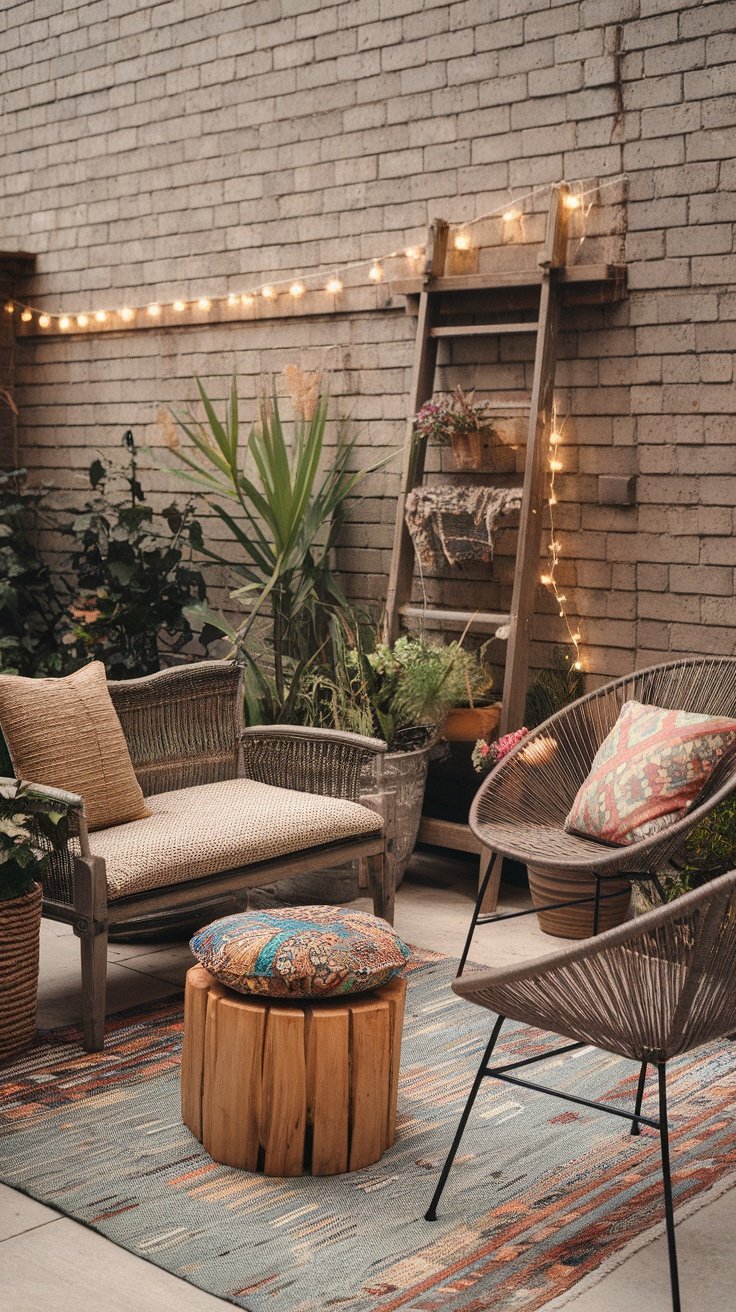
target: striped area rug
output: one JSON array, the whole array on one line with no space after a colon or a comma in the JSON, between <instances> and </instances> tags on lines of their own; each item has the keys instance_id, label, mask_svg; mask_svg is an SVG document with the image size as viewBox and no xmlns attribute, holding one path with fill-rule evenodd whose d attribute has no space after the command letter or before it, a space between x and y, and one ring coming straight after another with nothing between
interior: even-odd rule
<instances>
[{"instance_id":1,"label":"striped area rug","mask_svg":"<svg viewBox=\"0 0 736 1312\"><path fill-rule=\"evenodd\" d=\"M324 1179L272 1180L214 1164L180 1122L178 1074L182 1021L179 1002L114 1018L104 1054L82 1054L76 1031L49 1031L13 1070L0 1070L0 1176L4 1182L96 1229L128 1250L251 1312L395 1312L531 1312L566 1290L662 1219L658 1135L645 1129L637 1140L614 1118L488 1081L481 1091L435 1225L422 1218L490 1028L490 1014L457 999L449 987L455 968L446 958L419 961L411 972L400 1090L398 1140L377 1165L357 1173ZM676 1202L681 1207L736 1167L736 1045L726 1044L673 1064L671 1101ZM637 1073L633 1064L589 1050L538 1066L542 1081L632 1107ZM556 1043L539 1032L510 1024L500 1050L512 1060Z\"/></svg>"}]
</instances>

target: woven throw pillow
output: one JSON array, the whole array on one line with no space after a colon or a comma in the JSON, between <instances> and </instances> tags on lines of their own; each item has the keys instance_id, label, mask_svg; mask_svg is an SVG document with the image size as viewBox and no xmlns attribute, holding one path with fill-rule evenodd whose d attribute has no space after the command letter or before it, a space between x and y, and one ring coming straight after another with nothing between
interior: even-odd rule
<instances>
[{"instance_id":1,"label":"woven throw pillow","mask_svg":"<svg viewBox=\"0 0 736 1312\"><path fill-rule=\"evenodd\" d=\"M596 753L589 775L579 790L564 826L567 830L616 844L631 844L664 829L682 816L703 786L716 763L736 744L736 720L661 708L632 701L623 705L617 722Z\"/></svg>"},{"instance_id":2,"label":"woven throw pillow","mask_svg":"<svg viewBox=\"0 0 736 1312\"><path fill-rule=\"evenodd\" d=\"M90 831L149 816L119 721L108 691L104 666L97 660L64 678L29 678L0 674L0 723L16 775L27 780L65 789L83 796Z\"/></svg>"},{"instance_id":3,"label":"woven throw pillow","mask_svg":"<svg viewBox=\"0 0 736 1312\"><path fill-rule=\"evenodd\" d=\"M200 963L223 984L240 993L276 997L317 998L365 991L382 985L403 970L410 951L388 923L368 913L330 906L312 906L238 913L217 920L197 932L189 944Z\"/></svg>"}]
</instances>

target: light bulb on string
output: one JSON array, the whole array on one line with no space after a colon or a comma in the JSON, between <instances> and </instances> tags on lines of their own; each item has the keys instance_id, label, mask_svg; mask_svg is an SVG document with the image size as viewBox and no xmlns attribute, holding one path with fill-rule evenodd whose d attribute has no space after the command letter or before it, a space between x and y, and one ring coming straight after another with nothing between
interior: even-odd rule
<instances>
[{"instance_id":1,"label":"light bulb on string","mask_svg":"<svg viewBox=\"0 0 736 1312\"><path fill-rule=\"evenodd\" d=\"M454 235L453 244L455 249L459 251L468 251L471 245L470 234L466 231L459 231Z\"/></svg>"},{"instance_id":2,"label":"light bulb on string","mask_svg":"<svg viewBox=\"0 0 736 1312\"><path fill-rule=\"evenodd\" d=\"M76 321L78 326L81 328L85 328L88 325L89 321L88 315L84 313L80 313L77 317Z\"/></svg>"},{"instance_id":3,"label":"light bulb on string","mask_svg":"<svg viewBox=\"0 0 736 1312\"><path fill-rule=\"evenodd\" d=\"M59 327L61 331L67 331L70 326L70 319L66 315L62 315L59 320Z\"/></svg>"},{"instance_id":4,"label":"light bulb on string","mask_svg":"<svg viewBox=\"0 0 736 1312\"><path fill-rule=\"evenodd\" d=\"M249 307L254 304L255 298L252 294L246 293L240 296L241 304L245 307Z\"/></svg>"},{"instance_id":5,"label":"light bulb on string","mask_svg":"<svg viewBox=\"0 0 736 1312\"><path fill-rule=\"evenodd\" d=\"M384 276L384 272L380 263L375 259L368 270L368 277L372 282L377 283L382 281Z\"/></svg>"},{"instance_id":6,"label":"light bulb on string","mask_svg":"<svg viewBox=\"0 0 736 1312\"><path fill-rule=\"evenodd\" d=\"M563 200L564 207L570 210L580 209L581 203L580 197L573 193L568 193Z\"/></svg>"},{"instance_id":7,"label":"light bulb on string","mask_svg":"<svg viewBox=\"0 0 736 1312\"><path fill-rule=\"evenodd\" d=\"M200 311L205 312L209 311L211 307L211 301L206 297L200 297L197 303L197 307Z\"/></svg>"},{"instance_id":8,"label":"light bulb on string","mask_svg":"<svg viewBox=\"0 0 736 1312\"><path fill-rule=\"evenodd\" d=\"M233 293L230 293L227 298L227 305L231 308L236 306L239 302L239 297Z\"/></svg>"},{"instance_id":9,"label":"light bulb on string","mask_svg":"<svg viewBox=\"0 0 736 1312\"><path fill-rule=\"evenodd\" d=\"M263 298L267 300L274 299L276 294L274 288L270 285L266 285L261 288L261 294Z\"/></svg>"},{"instance_id":10,"label":"light bulb on string","mask_svg":"<svg viewBox=\"0 0 736 1312\"><path fill-rule=\"evenodd\" d=\"M51 320L49 316L45 314L41 314L39 318L39 326L42 328L46 328L50 326Z\"/></svg>"},{"instance_id":11,"label":"light bulb on string","mask_svg":"<svg viewBox=\"0 0 736 1312\"><path fill-rule=\"evenodd\" d=\"M414 262L420 258L420 252L419 248L412 246L406 248L404 253L407 259Z\"/></svg>"},{"instance_id":12,"label":"light bulb on string","mask_svg":"<svg viewBox=\"0 0 736 1312\"><path fill-rule=\"evenodd\" d=\"M26 309L21 314L21 321L25 323L31 322L33 318L33 314L30 310Z\"/></svg>"},{"instance_id":13,"label":"light bulb on string","mask_svg":"<svg viewBox=\"0 0 736 1312\"><path fill-rule=\"evenodd\" d=\"M294 299L300 299L305 293L306 289L304 284L300 279L296 279L289 287L289 294Z\"/></svg>"},{"instance_id":14,"label":"light bulb on string","mask_svg":"<svg viewBox=\"0 0 736 1312\"><path fill-rule=\"evenodd\" d=\"M5 305L5 312L12 315L15 308L13 302L7 302Z\"/></svg>"},{"instance_id":15,"label":"light bulb on string","mask_svg":"<svg viewBox=\"0 0 736 1312\"><path fill-rule=\"evenodd\" d=\"M335 274L326 282L325 291L331 295L338 295L343 289L343 284L339 277Z\"/></svg>"},{"instance_id":16,"label":"light bulb on string","mask_svg":"<svg viewBox=\"0 0 736 1312\"><path fill-rule=\"evenodd\" d=\"M100 324L105 323L107 319L107 313L103 310L98 310L94 316L96 322Z\"/></svg>"},{"instance_id":17,"label":"light bulb on string","mask_svg":"<svg viewBox=\"0 0 736 1312\"><path fill-rule=\"evenodd\" d=\"M125 322L130 322L134 317L134 310L128 306L124 306L120 312L120 318Z\"/></svg>"},{"instance_id":18,"label":"light bulb on string","mask_svg":"<svg viewBox=\"0 0 736 1312\"><path fill-rule=\"evenodd\" d=\"M150 304L147 308L147 314L152 318L156 318L160 316L161 312L161 308L160 304L154 302Z\"/></svg>"},{"instance_id":19,"label":"light bulb on string","mask_svg":"<svg viewBox=\"0 0 736 1312\"><path fill-rule=\"evenodd\" d=\"M561 461L556 458L552 458L549 462L550 469L554 472L559 472L563 470L563 465Z\"/></svg>"},{"instance_id":20,"label":"light bulb on string","mask_svg":"<svg viewBox=\"0 0 736 1312\"><path fill-rule=\"evenodd\" d=\"M176 300L173 304L173 310L177 313L181 313L185 311L186 307L186 303L182 300Z\"/></svg>"}]
</instances>

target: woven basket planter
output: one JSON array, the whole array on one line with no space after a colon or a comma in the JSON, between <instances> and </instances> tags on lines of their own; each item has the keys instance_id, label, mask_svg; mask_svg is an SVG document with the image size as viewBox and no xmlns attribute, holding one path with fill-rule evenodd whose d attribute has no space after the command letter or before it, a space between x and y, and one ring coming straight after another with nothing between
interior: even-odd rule
<instances>
[{"instance_id":1,"label":"woven basket planter","mask_svg":"<svg viewBox=\"0 0 736 1312\"><path fill-rule=\"evenodd\" d=\"M19 898L0 902L0 1061L4 1061L32 1041L35 1034L39 957L39 943L42 900L42 888L36 884L31 892Z\"/></svg>"},{"instance_id":2,"label":"woven basket planter","mask_svg":"<svg viewBox=\"0 0 736 1312\"><path fill-rule=\"evenodd\" d=\"M475 470L480 467L484 446L484 434L479 429L463 434L453 434L451 438L451 446L454 464L458 470Z\"/></svg>"}]
</instances>

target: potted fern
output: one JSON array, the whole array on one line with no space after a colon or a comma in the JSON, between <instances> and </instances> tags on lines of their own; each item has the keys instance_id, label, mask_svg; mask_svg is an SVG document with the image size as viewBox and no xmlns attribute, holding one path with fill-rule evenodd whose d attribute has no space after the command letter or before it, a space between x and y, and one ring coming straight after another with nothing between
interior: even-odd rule
<instances>
[{"instance_id":1,"label":"potted fern","mask_svg":"<svg viewBox=\"0 0 736 1312\"><path fill-rule=\"evenodd\" d=\"M35 1033L42 892L39 880L43 873L53 841L54 832L67 814L29 785L13 779L1 779L0 784L0 1060L5 1060L31 1041Z\"/></svg>"}]
</instances>

